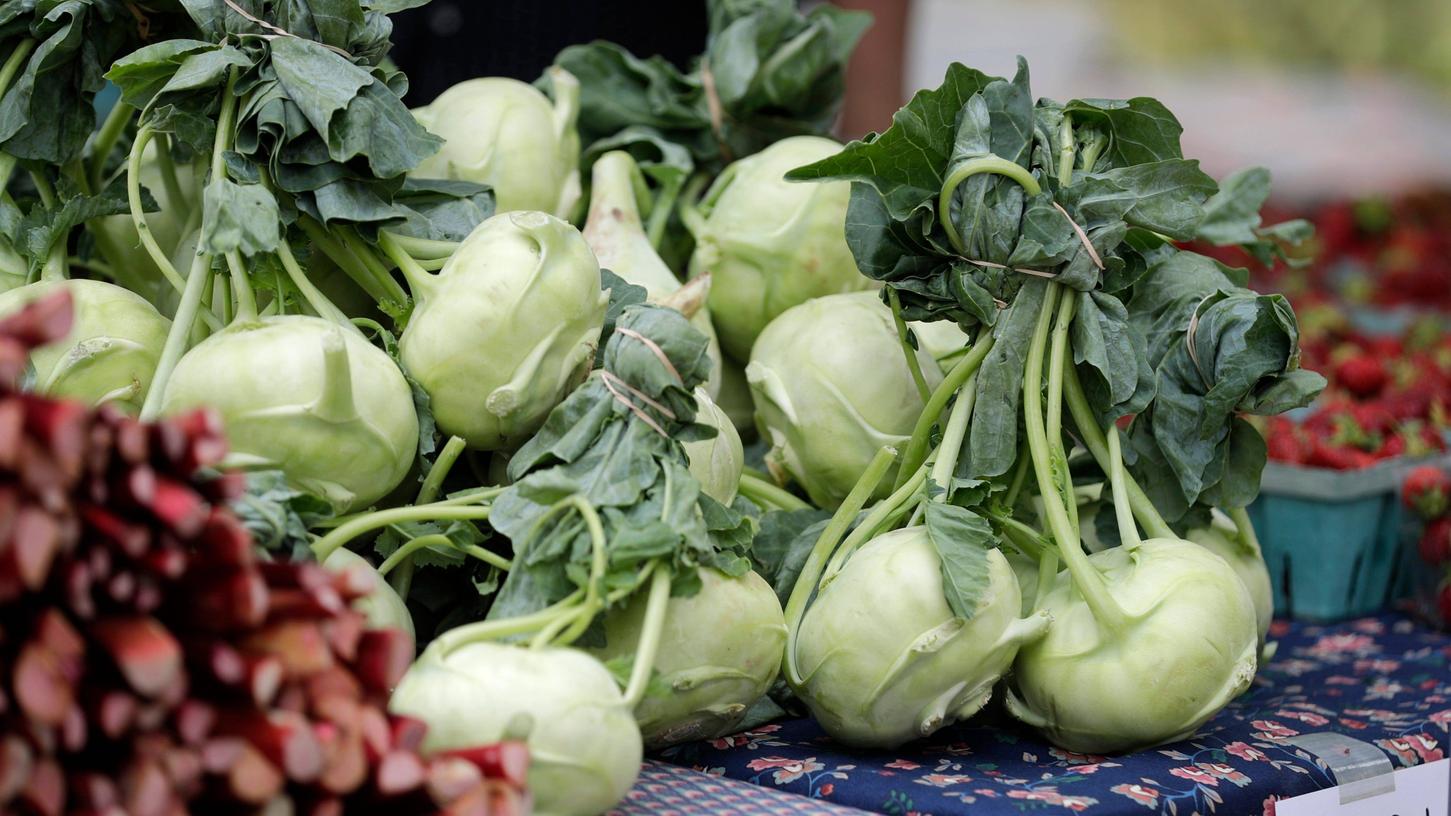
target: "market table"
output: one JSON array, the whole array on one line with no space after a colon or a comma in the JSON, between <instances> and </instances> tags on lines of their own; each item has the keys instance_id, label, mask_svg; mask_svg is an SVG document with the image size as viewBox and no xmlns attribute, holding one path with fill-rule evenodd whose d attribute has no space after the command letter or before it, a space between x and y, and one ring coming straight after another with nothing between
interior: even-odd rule
<instances>
[{"instance_id":1,"label":"market table","mask_svg":"<svg viewBox=\"0 0 1451 816\"><path fill-rule=\"evenodd\" d=\"M1128 756L1084 756L1058 750L998 713L891 752L848 752L833 744L810 719L786 720L727 738L672 748L660 758L705 774L676 774L652 761L620 813L820 813L801 809L807 800L780 797L783 791L816 801L889 814L956 814L971 810L974 816L1064 812L1092 814L1269 814L1271 802L1334 785L1330 770L1287 740L1299 734L1336 731L1379 746L1398 768L1443 758L1451 727L1451 636L1428 630L1400 615L1387 615L1328 625L1276 622L1270 637L1279 643L1276 656L1260 673L1253 687L1188 741ZM732 780L755 783L759 795Z\"/></svg>"}]
</instances>

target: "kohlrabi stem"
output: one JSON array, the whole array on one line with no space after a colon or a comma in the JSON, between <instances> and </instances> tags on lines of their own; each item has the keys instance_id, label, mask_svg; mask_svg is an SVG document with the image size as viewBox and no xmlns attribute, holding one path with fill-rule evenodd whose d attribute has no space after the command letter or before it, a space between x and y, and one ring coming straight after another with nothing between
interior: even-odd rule
<instances>
[{"instance_id":1,"label":"kohlrabi stem","mask_svg":"<svg viewBox=\"0 0 1451 816\"><path fill-rule=\"evenodd\" d=\"M739 493L757 504L784 510L797 510L810 509L811 505L782 488L753 474L743 472L739 485Z\"/></svg>"},{"instance_id":2,"label":"kohlrabi stem","mask_svg":"<svg viewBox=\"0 0 1451 816\"><path fill-rule=\"evenodd\" d=\"M604 605L602 587L607 565L607 537L598 514L588 500L579 494L575 494L556 504L555 508L572 506L585 521L591 539L591 568L581 608L570 627L556 638L551 635L549 641L564 646L570 645L586 631ZM535 525L552 515L552 511Z\"/></svg>"},{"instance_id":3,"label":"kohlrabi stem","mask_svg":"<svg viewBox=\"0 0 1451 816\"><path fill-rule=\"evenodd\" d=\"M700 174L693 177L685 185L680 195L678 209L682 222L690 233L698 240L708 232L707 215L700 210L700 194L710 180L708 176ZM728 175L733 175L736 171L729 167L722 173L720 178L724 178ZM728 183L718 179L718 183Z\"/></svg>"},{"instance_id":4,"label":"kohlrabi stem","mask_svg":"<svg viewBox=\"0 0 1451 816\"><path fill-rule=\"evenodd\" d=\"M378 568L378 572L385 576L406 559L411 561L411 557L419 550L430 547L446 547L486 563L505 572L510 570L512 563L498 554L472 544L459 544L443 534L431 534L411 539L392 553Z\"/></svg>"},{"instance_id":5,"label":"kohlrabi stem","mask_svg":"<svg viewBox=\"0 0 1451 816\"><path fill-rule=\"evenodd\" d=\"M433 465L423 482L416 500L417 504L425 504L433 501L441 489L443 483L458 458L466 448L465 439L451 435L438 454Z\"/></svg>"},{"instance_id":6,"label":"kohlrabi stem","mask_svg":"<svg viewBox=\"0 0 1451 816\"><path fill-rule=\"evenodd\" d=\"M1077 301L1076 292L1064 290L1060 299L1056 321L1052 331L1051 348L1046 399L1047 414L1045 428L1052 456L1053 469L1058 475L1059 492L1063 499L1074 534L1074 541L1081 540L1077 503L1074 496L1071 475L1068 464L1068 456L1063 444L1062 421L1063 370L1067 355L1069 332L1076 308Z\"/></svg>"},{"instance_id":7,"label":"kohlrabi stem","mask_svg":"<svg viewBox=\"0 0 1451 816\"><path fill-rule=\"evenodd\" d=\"M1261 553L1260 543L1246 508L1242 507L1229 507L1224 510L1236 526L1238 542L1246 551L1257 555Z\"/></svg>"},{"instance_id":8,"label":"kohlrabi stem","mask_svg":"<svg viewBox=\"0 0 1451 816\"><path fill-rule=\"evenodd\" d=\"M856 528L852 530L835 550L821 576L820 583L824 585L843 569L851 555L862 545L877 535L883 528L886 522L902 508L914 504L926 486L927 472L926 468L919 468L913 477L884 500L873 507Z\"/></svg>"},{"instance_id":9,"label":"kohlrabi stem","mask_svg":"<svg viewBox=\"0 0 1451 816\"><path fill-rule=\"evenodd\" d=\"M996 513L988 512L988 518L1002 527L1004 533L1013 544L1027 556L1038 559L1045 548L1042 533L1030 526L1006 513Z\"/></svg>"},{"instance_id":10,"label":"kohlrabi stem","mask_svg":"<svg viewBox=\"0 0 1451 816\"><path fill-rule=\"evenodd\" d=\"M54 187L48 178L41 171L31 169L29 173L43 207L48 210L54 210L59 203Z\"/></svg>"},{"instance_id":11,"label":"kohlrabi stem","mask_svg":"<svg viewBox=\"0 0 1451 816\"><path fill-rule=\"evenodd\" d=\"M298 289L309 306L321 317L331 322L359 331L348 318L346 314L328 299L312 282L298 263L285 236L283 235L275 252L283 267L292 282Z\"/></svg>"},{"instance_id":12,"label":"kohlrabi stem","mask_svg":"<svg viewBox=\"0 0 1451 816\"><path fill-rule=\"evenodd\" d=\"M106 162L136 110L121 99L117 99L104 120L93 141L92 162L88 175L91 191L100 192Z\"/></svg>"},{"instance_id":13,"label":"kohlrabi stem","mask_svg":"<svg viewBox=\"0 0 1451 816\"><path fill-rule=\"evenodd\" d=\"M1056 581L1058 570L1058 552L1055 548L1047 547L1042 550L1038 556L1039 566L1038 578L1035 590L1034 607L1035 611L1042 608L1042 600L1049 592Z\"/></svg>"},{"instance_id":14,"label":"kohlrabi stem","mask_svg":"<svg viewBox=\"0 0 1451 816\"><path fill-rule=\"evenodd\" d=\"M1098 425L1098 420L1088 402L1075 368L1071 362L1066 362L1064 373L1064 396L1084 444L1105 474L1109 471L1110 463L1106 438ZM1130 505L1137 519L1151 538L1178 538L1151 501L1132 477L1126 474L1125 479Z\"/></svg>"},{"instance_id":15,"label":"kohlrabi stem","mask_svg":"<svg viewBox=\"0 0 1451 816\"><path fill-rule=\"evenodd\" d=\"M1028 452L1020 447L1018 457L1008 489L1004 495L1003 506L1010 509L1015 506L1022 489L1025 485L1028 474L1031 468L1031 457Z\"/></svg>"},{"instance_id":16,"label":"kohlrabi stem","mask_svg":"<svg viewBox=\"0 0 1451 816\"><path fill-rule=\"evenodd\" d=\"M322 226L305 216L298 219L298 224L315 246L319 249L376 302L381 305L392 297L389 286L377 276L371 268L353 252L353 247L336 240Z\"/></svg>"},{"instance_id":17,"label":"kohlrabi stem","mask_svg":"<svg viewBox=\"0 0 1451 816\"><path fill-rule=\"evenodd\" d=\"M233 302L229 292L229 285L232 281L232 275L225 276L214 276L211 294L210 303L203 305L209 307L225 324L230 325L233 319Z\"/></svg>"},{"instance_id":18,"label":"kohlrabi stem","mask_svg":"<svg viewBox=\"0 0 1451 816\"><path fill-rule=\"evenodd\" d=\"M335 227L335 231L339 235L344 246L348 247L384 290L389 301L400 307L410 301L409 293L403 288L379 259L372 247L350 227Z\"/></svg>"},{"instance_id":19,"label":"kohlrabi stem","mask_svg":"<svg viewBox=\"0 0 1451 816\"><path fill-rule=\"evenodd\" d=\"M1121 544L1126 550L1131 551L1141 546L1142 542L1130 508L1125 482L1119 430L1116 425L1110 425L1108 433L1108 442L1110 462L1110 479L1116 518Z\"/></svg>"},{"instance_id":20,"label":"kohlrabi stem","mask_svg":"<svg viewBox=\"0 0 1451 816\"><path fill-rule=\"evenodd\" d=\"M653 248L658 250L669 222L670 216L681 193L682 184L671 184L663 187L653 201L645 225L646 234Z\"/></svg>"},{"instance_id":21,"label":"kohlrabi stem","mask_svg":"<svg viewBox=\"0 0 1451 816\"><path fill-rule=\"evenodd\" d=\"M379 246L387 257L396 264L407 282L415 297L419 297L431 287L435 278L433 274L423 269L408 251L390 233L379 231Z\"/></svg>"},{"instance_id":22,"label":"kohlrabi stem","mask_svg":"<svg viewBox=\"0 0 1451 816\"><path fill-rule=\"evenodd\" d=\"M900 344L910 373L924 404L930 399L931 393L924 376L915 350L912 346L909 339L909 329L902 315L899 295L895 289L889 285L886 289L888 299Z\"/></svg>"},{"instance_id":23,"label":"kohlrabi stem","mask_svg":"<svg viewBox=\"0 0 1451 816\"><path fill-rule=\"evenodd\" d=\"M380 231L380 237L385 236L409 255L416 260L430 260L445 259L451 256L460 246L459 242L420 238L400 234L389 231Z\"/></svg>"},{"instance_id":24,"label":"kohlrabi stem","mask_svg":"<svg viewBox=\"0 0 1451 816\"><path fill-rule=\"evenodd\" d=\"M938 214L939 220L953 247L960 253L966 253L967 249L951 218L951 207L952 197L959 185L969 177L983 173L991 173L1005 176L1015 181L1031 196L1041 193L1041 187L1030 171L1014 162L994 155L989 155L963 162L944 181L938 200Z\"/></svg>"},{"instance_id":25,"label":"kohlrabi stem","mask_svg":"<svg viewBox=\"0 0 1451 816\"><path fill-rule=\"evenodd\" d=\"M957 466L959 454L967 432L975 401L977 372L973 372L959 393L949 415L931 472L932 482L945 491L938 497L945 502L947 490L951 487L950 482Z\"/></svg>"},{"instance_id":26,"label":"kohlrabi stem","mask_svg":"<svg viewBox=\"0 0 1451 816\"><path fill-rule=\"evenodd\" d=\"M1065 113L1062 118L1059 133L1059 161L1057 171L1057 177L1060 185L1067 186L1071 184L1075 158L1075 147L1074 134L1071 114Z\"/></svg>"},{"instance_id":27,"label":"kohlrabi stem","mask_svg":"<svg viewBox=\"0 0 1451 816\"><path fill-rule=\"evenodd\" d=\"M336 550L355 538L371 531L392 525L413 521L481 520L488 518L492 508L488 506L448 506L426 505L393 508L371 512L339 526L314 542L311 548L317 561L324 561Z\"/></svg>"},{"instance_id":28,"label":"kohlrabi stem","mask_svg":"<svg viewBox=\"0 0 1451 816\"><path fill-rule=\"evenodd\" d=\"M201 211L200 202L192 202L189 195L182 189L174 161L171 154L171 141L169 136L162 134L156 152L156 160L169 201L169 205L174 208L179 207L191 209L197 212ZM183 230L184 236L189 231Z\"/></svg>"},{"instance_id":29,"label":"kohlrabi stem","mask_svg":"<svg viewBox=\"0 0 1451 816\"><path fill-rule=\"evenodd\" d=\"M559 615L575 606L583 595L583 590L577 589L561 601L530 614L501 620L482 620L456 627L439 635L426 651L437 651L444 655L471 643L495 640L537 630L555 620Z\"/></svg>"},{"instance_id":30,"label":"kohlrabi stem","mask_svg":"<svg viewBox=\"0 0 1451 816\"><path fill-rule=\"evenodd\" d=\"M1108 141L1106 136L1095 131L1080 152L1079 159L1083 172L1091 174L1098 158Z\"/></svg>"},{"instance_id":31,"label":"kohlrabi stem","mask_svg":"<svg viewBox=\"0 0 1451 816\"><path fill-rule=\"evenodd\" d=\"M624 707L632 711L643 699L654 667L654 662L658 652L671 590L671 570L662 566L656 569L651 581L648 598L631 672L624 694Z\"/></svg>"},{"instance_id":32,"label":"kohlrabi stem","mask_svg":"<svg viewBox=\"0 0 1451 816\"><path fill-rule=\"evenodd\" d=\"M236 309L235 319L242 323L255 323L258 319L255 295L249 282L244 261L239 250L232 250L225 253L224 256L232 282L232 294L235 299Z\"/></svg>"},{"instance_id":33,"label":"kohlrabi stem","mask_svg":"<svg viewBox=\"0 0 1451 816\"><path fill-rule=\"evenodd\" d=\"M154 133L149 125L143 125L138 131L128 157L127 174L127 189L131 216L142 245L168 282L179 292L184 292L187 286L152 234L145 215L140 183L142 155L148 142L153 138Z\"/></svg>"},{"instance_id":34,"label":"kohlrabi stem","mask_svg":"<svg viewBox=\"0 0 1451 816\"><path fill-rule=\"evenodd\" d=\"M788 638L783 657L783 673L793 686L802 682L797 666L795 648L797 633L808 604L815 591L824 566L861 509L875 492L896 457L896 451L889 446L879 449L819 536L807 558L789 597L785 610L785 617L788 627Z\"/></svg>"},{"instance_id":35,"label":"kohlrabi stem","mask_svg":"<svg viewBox=\"0 0 1451 816\"><path fill-rule=\"evenodd\" d=\"M1058 282L1048 282L1043 302L1029 348L1023 384L1023 410L1027 437L1035 474L1050 530L1076 586L1100 624L1114 631L1120 631L1126 624L1126 615L1108 592L1101 576L1083 551L1081 543L1075 536L1058 488L1058 481L1052 466L1052 451L1045 431L1042 403L1042 391L1045 354L1051 327L1062 287Z\"/></svg>"},{"instance_id":36,"label":"kohlrabi stem","mask_svg":"<svg viewBox=\"0 0 1451 816\"><path fill-rule=\"evenodd\" d=\"M209 287L211 276L209 256L199 253L195 255L172 322L170 327L140 414L142 421L153 421L158 417L168 381L178 362L186 350L191 332L200 308L202 296Z\"/></svg>"},{"instance_id":37,"label":"kohlrabi stem","mask_svg":"<svg viewBox=\"0 0 1451 816\"><path fill-rule=\"evenodd\" d=\"M0 67L0 98L2 98L37 44L36 40L32 38L25 38L16 45L14 50Z\"/></svg>"},{"instance_id":38,"label":"kohlrabi stem","mask_svg":"<svg viewBox=\"0 0 1451 816\"><path fill-rule=\"evenodd\" d=\"M926 460L932 429L949 401L963 386L979 368L995 342L989 328L983 327L970 351L959 360L932 393L917 420L902 457L902 461L894 487L900 487Z\"/></svg>"}]
</instances>

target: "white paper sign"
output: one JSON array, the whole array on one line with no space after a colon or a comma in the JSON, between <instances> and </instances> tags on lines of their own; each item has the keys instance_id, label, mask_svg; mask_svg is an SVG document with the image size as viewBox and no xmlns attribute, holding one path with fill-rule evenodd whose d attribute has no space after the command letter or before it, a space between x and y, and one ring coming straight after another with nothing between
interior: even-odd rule
<instances>
[{"instance_id":1,"label":"white paper sign","mask_svg":"<svg viewBox=\"0 0 1451 816\"><path fill-rule=\"evenodd\" d=\"M1341 804L1341 788L1330 788L1276 803L1276 816L1451 816L1451 758L1443 760L1397 771L1393 775L1395 790L1382 794Z\"/></svg>"}]
</instances>

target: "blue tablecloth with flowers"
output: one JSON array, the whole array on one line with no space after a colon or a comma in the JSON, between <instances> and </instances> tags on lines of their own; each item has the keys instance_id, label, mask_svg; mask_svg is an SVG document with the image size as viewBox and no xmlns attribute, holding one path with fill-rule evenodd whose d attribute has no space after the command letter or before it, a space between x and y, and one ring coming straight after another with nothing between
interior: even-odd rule
<instances>
[{"instance_id":1,"label":"blue tablecloth with flowers","mask_svg":"<svg viewBox=\"0 0 1451 816\"><path fill-rule=\"evenodd\" d=\"M1451 636L1430 631L1401 616L1387 615L1326 626L1277 622L1270 636L1279 643L1275 658L1262 669L1253 687L1189 741L1126 756L1087 756L1059 750L998 714L945 730L927 740L885 753L850 752L834 745L811 720L785 720L731 737L669 749L663 759L709 774L863 810L891 814L1091 814L1227 814L1231 816L1273 814L1275 801L1336 784L1328 768L1286 740L1298 734L1334 731L1380 746L1398 768L1443 758L1451 731Z\"/></svg>"}]
</instances>

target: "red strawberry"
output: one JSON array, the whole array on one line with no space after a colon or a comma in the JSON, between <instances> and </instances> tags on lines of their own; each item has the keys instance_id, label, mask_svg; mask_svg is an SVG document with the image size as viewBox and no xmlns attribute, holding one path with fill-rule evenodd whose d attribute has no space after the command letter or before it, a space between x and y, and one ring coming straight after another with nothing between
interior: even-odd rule
<instances>
[{"instance_id":1,"label":"red strawberry","mask_svg":"<svg viewBox=\"0 0 1451 816\"><path fill-rule=\"evenodd\" d=\"M1406 506L1413 509L1422 517L1428 519L1435 519L1445 515L1451 502L1451 476L1439 468L1427 464L1415 468L1408 473L1402 485L1402 499Z\"/></svg>"},{"instance_id":2,"label":"red strawberry","mask_svg":"<svg viewBox=\"0 0 1451 816\"><path fill-rule=\"evenodd\" d=\"M1429 564L1437 565L1451 559L1451 518L1444 517L1435 520L1426 526L1418 543L1418 550L1422 559Z\"/></svg>"},{"instance_id":3,"label":"red strawberry","mask_svg":"<svg viewBox=\"0 0 1451 816\"><path fill-rule=\"evenodd\" d=\"M1271 460L1289 463L1300 463L1304 461L1305 451L1297 430L1290 421L1282 417L1276 417L1270 426L1267 442L1268 456Z\"/></svg>"},{"instance_id":4,"label":"red strawberry","mask_svg":"<svg viewBox=\"0 0 1451 816\"><path fill-rule=\"evenodd\" d=\"M1365 399L1373 398L1383 390L1389 381L1389 373L1379 357L1368 354L1357 354L1343 360L1336 365L1334 372L1337 383L1356 396Z\"/></svg>"},{"instance_id":5,"label":"red strawberry","mask_svg":"<svg viewBox=\"0 0 1451 816\"><path fill-rule=\"evenodd\" d=\"M1305 463L1311 466L1339 470L1355 470L1367 467L1374 463L1374 457L1364 451L1341 445L1329 440L1317 439L1313 443Z\"/></svg>"}]
</instances>

